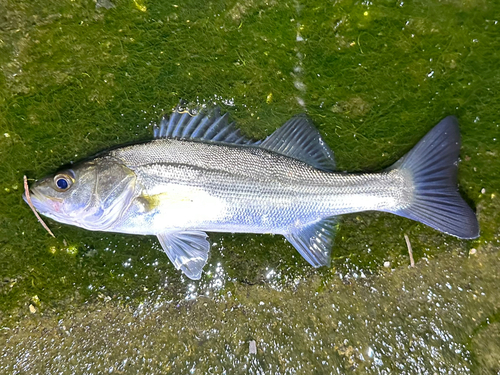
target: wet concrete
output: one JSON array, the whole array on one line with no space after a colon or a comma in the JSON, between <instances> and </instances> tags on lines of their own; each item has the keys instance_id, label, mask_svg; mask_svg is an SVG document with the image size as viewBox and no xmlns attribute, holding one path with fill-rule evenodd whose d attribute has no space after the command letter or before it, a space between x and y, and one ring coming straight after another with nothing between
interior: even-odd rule
<instances>
[{"instance_id":1,"label":"wet concrete","mask_svg":"<svg viewBox=\"0 0 500 375\"><path fill-rule=\"evenodd\" d=\"M305 278L285 287L272 281L259 285L247 285L236 283L225 292L176 302L169 300L160 292L138 305L109 300L79 306L63 314L34 314L21 320L11 329L4 328L0 337L1 372L14 374L31 373L49 374L144 373L212 374L233 373L268 374L333 374L356 373L385 374L439 374L494 373L500 371L498 351L499 333L500 289L494 287L500 283L500 257L498 252L486 247L469 256L457 253L443 254L433 259L419 261L415 267L388 268L377 275L367 276L355 273L333 279L326 284L316 277ZM256 341L257 354L249 354L250 341Z\"/></svg>"}]
</instances>

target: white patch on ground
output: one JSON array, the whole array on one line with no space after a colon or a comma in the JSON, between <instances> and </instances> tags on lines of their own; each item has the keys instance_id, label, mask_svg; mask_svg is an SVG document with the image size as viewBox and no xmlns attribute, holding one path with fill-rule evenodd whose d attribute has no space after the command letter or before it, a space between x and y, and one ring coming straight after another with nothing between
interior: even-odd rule
<instances>
[{"instance_id":1,"label":"white patch on ground","mask_svg":"<svg viewBox=\"0 0 500 375\"><path fill-rule=\"evenodd\" d=\"M294 86L299 92L295 97L298 103L305 109L306 107L305 102L302 96L306 91L306 85L302 80L304 72L303 67L303 61L304 55L300 52L302 43L305 43L305 39L301 36L302 25L298 20L296 23L296 40L297 44L295 48L297 62L293 70L292 75L294 78ZM302 5L297 1L294 2L297 15L300 16Z\"/></svg>"}]
</instances>

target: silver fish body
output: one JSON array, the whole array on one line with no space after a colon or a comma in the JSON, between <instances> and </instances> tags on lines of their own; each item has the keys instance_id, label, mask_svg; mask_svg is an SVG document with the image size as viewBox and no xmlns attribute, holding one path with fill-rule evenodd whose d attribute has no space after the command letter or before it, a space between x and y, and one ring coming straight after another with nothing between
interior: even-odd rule
<instances>
[{"instance_id":1,"label":"silver fish body","mask_svg":"<svg viewBox=\"0 0 500 375\"><path fill-rule=\"evenodd\" d=\"M157 234L166 228L183 230L188 228L216 232L272 233L285 235L295 228L329 217L351 212L371 210L396 210L405 205L414 188L402 171L396 170L372 174L344 174L321 171L301 161L254 146L243 146L235 147L223 144L197 142L172 139L160 139L148 143L126 147L114 151L109 155L120 161L135 173L138 190L135 197L143 198L132 201L127 214L107 229L119 232L147 234Z\"/></svg>"},{"instance_id":2,"label":"silver fish body","mask_svg":"<svg viewBox=\"0 0 500 375\"><path fill-rule=\"evenodd\" d=\"M155 130L155 139L149 142L126 146L106 152L91 160L38 182L32 187L33 203L39 212L56 220L94 230L158 236L162 247L176 267L193 279L199 279L210 248L205 232L273 233L284 235L310 264L316 267L328 264L338 215L353 212L372 210L389 212L417 220L456 237L473 238L480 234L474 213L457 193L456 182L457 159L460 147L458 126L455 117L445 118L405 156L393 166L379 173L367 174L336 173L333 154L305 116L294 117L263 142L252 142L241 136L227 118L216 111L212 115L175 112Z\"/></svg>"}]
</instances>

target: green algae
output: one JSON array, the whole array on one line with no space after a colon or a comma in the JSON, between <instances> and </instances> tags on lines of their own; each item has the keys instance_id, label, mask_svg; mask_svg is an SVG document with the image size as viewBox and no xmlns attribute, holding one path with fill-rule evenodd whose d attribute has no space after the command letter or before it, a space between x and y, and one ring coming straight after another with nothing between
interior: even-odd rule
<instances>
[{"instance_id":1,"label":"green algae","mask_svg":"<svg viewBox=\"0 0 500 375\"><path fill-rule=\"evenodd\" d=\"M116 1L110 9L85 1L2 2L0 8L0 313L5 339L19 340L10 328L37 322L41 313L50 321L82 309L83 305L113 300L112 308L119 309L155 299L183 302L171 322L174 334L182 331L188 308L198 309L194 322L219 325L235 306L252 314L252 319L233 314L227 333L242 323L252 326L250 334L232 336L230 346L265 334L258 326L274 319L272 311L264 313L250 301L236 302L235 295L261 296L290 315L303 314L309 319L320 319L332 333L338 321L364 306L365 300L356 297L350 308L328 297L338 292L348 300L352 288L360 287L359 274L390 290L391 270L410 278L423 278L420 288L430 288L433 282L426 266L446 276L448 256L453 270L468 279L477 272L465 257L471 248L488 252L489 272L498 271L498 242L500 215L500 166L498 160L500 63L498 5L481 1L457 2L336 2L280 3L272 1L170 2ZM172 266L154 238L90 232L48 221L57 238L50 238L21 199L22 175L37 179L71 161L76 161L114 145L150 138L152 124L181 100L218 104L231 114L246 134L264 138L294 114L307 111L335 153L340 170L373 172L394 163L443 117L453 113L459 118L463 140L459 177L461 193L477 211L482 233L478 240L463 241L441 234L418 223L386 214L370 213L346 215L340 223L330 268L312 269L281 236L210 235L214 244L206 273L198 284L186 281ZM453 343L464 346L459 354L450 353L440 343L436 347L442 358L420 364L425 367L451 367L455 373L495 367L495 354L486 357L488 343L482 338L497 331L480 318L461 321L465 330ZM354 333L363 323L353 323L349 344L335 341L334 346L317 346L317 350L334 357L344 370L365 371L359 349L374 336L371 330ZM287 339L298 342L298 349L278 364L267 354L247 361L255 373L273 368L284 374L287 361L296 361L306 339L294 331L308 327L293 319L280 326ZM482 271L482 291L491 302L471 301L461 293L449 295L448 302L464 305L464 314L472 317L479 310L496 317L494 276ZM404 311L375 315L382 327L395 318L416 331L414 340L428 340L408 319L411 302ZM334 319L301 308L314 303L315 298L342 306ZM409 235L418 269L406 271L409 259L403 234ZM442 317L432 308L422 325L428 328ZM370 300L375 304L395 304L399 296L377 297ZM405 355L410 346L398 347L395 340L388 343L396 354ZM210 323L203 322L203 302L210 306ZM303 295L293 299L294 285L299 284ZM229 365L212 358L207 361L220 368ZM185 346L199 345L185 336ZM310 362L317 355L307 351ZM37 309L32 317L30 305ZM432 301L421 302L430 308Z\"/></svg>"}]
</instances>

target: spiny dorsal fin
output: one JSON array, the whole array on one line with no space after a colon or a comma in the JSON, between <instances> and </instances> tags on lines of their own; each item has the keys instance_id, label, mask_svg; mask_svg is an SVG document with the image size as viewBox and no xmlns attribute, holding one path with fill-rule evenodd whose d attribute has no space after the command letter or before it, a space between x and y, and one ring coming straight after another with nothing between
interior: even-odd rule
<instances>
[{"instance_id":1,"label":"spiny dorsal fin","mask_svg":"<svg viewBox=\"0 0 500 375\"><path fill-rule=\"evenodd\" d=\"M313 126L309 118L305 115L299 115L292 118L288 121L260 144L261 147L274 152L300 160L318 169L329 171L335 170L335 162L333 153L323 140L320 134Z\"/></svg>"},{"instance_id":2,"label":"spiny dorsal fin","mask_svg":"<svg viewBox=\"0 0 500 375\"><path fill-rule=\"evenodd\" d=\"M241 134L240 130L234 126L234 122L229 123L228 118L228 112L221 116L219 107L215 107L212 112L202 109L196 113L178 108L169 116L164 116L159 126L154 126L154 138L174 138L198 140L244 145L255 145L261 143L248 139Z\"/></svg>"},{"instance_id":3,"label":"spiny dorsal fin","mask_svg":"<svg viewBox=\"0 0 500 375\"><path fill-rule=\"evenodd\" d=\"M330 264L330 255L336 230L337 221L336 217L329 217L331 218L324 219L307 226L298 229L284 236L312 266L316 268Z\"/></svg>"}]
</instances>

